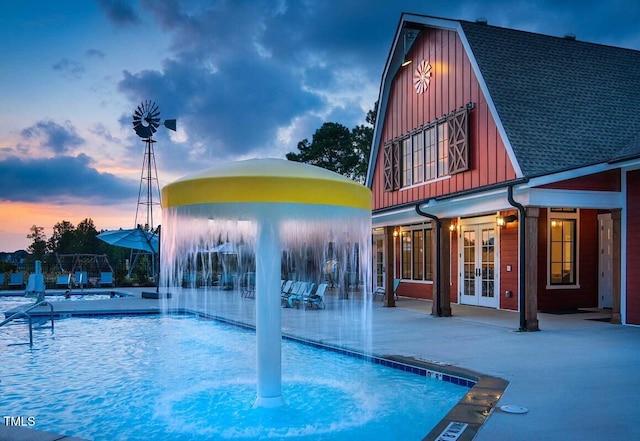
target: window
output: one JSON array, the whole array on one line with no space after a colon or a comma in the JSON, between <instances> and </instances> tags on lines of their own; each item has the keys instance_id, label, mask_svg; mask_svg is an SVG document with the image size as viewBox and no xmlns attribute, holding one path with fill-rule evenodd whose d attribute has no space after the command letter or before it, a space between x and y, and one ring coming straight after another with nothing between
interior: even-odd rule
<instances>
[{"instance_id":1,"label":"window","mask_svg":"<svg viewBox=\"0 0 640 441\"><path fill-rule=\"evenodd\" d=\"M402 231L401 234L402 245L401 254L402 263L401 266L401 271L402 279L412 279L411 274L412 270L411 261L412 252L411 247L411 231Z\"/></svg>"},{"instance_id":2,"label":"window","mask_svg":"<svg viewBox=\"0 0 640 441\"><path fill-rule=\"evenodd\" d=\"M384 146L383 156L384 170L384 185L385 191L391 191L469 170L468 113L473 107L473 103L468 105L424 126L398 138L388 141Z\"/></svg>"},{"instance_id":3,"label":"window","mask_svg":"<svg viewBox=\"0 0 640 441\"><path fill-rule=\"evenodd\" d=\"M548 218L549 230L549 239L548 243L549 251L549 286L557 286L578 285L577 271L578 217L577 210L573 209L550 209Z\"/></svg>"},{"instance_id":4,"label":"window","mask_svg":"<svg viewBox=\"0 0 640 441\"><path fill-rule=\"evenodd\" d=\"M411 138L407 138L402 141L402 168L403 186L408 186L412 185L412 179L413 175L412 166L412 161L413 155L411 142Z\"/></svg>"},{"instance_id":5,"label":"window","mask_svg":"<svg viewBox=\"0 0 640 441\"><path fill-rule=\"evenodd\" d=\"M424 230L415 230L411 233L413 233L412 243L413 245L413 271L412 278L422 280L424 277Z\"/></svg>"},{"instance_id":6,"label":"window","mask_svg":"<svg viewBox=\"0 0 640 441\"><path fill-rule=\"evenodd\" d=\"M408 280L433 280L432 259L431 253L432 249L432 230L421 228L401 231L401 278Z\"/></svg>"},{"instance_id":7,"label":"window","mask_svg":"<svg viewBox=\"0 0 640 441\"><path fill-rule=\"evenodd\" d=\"M423 142L424 136L422 132L418 132L412 136L413 165L413 184L419 183L424 181L424 144Z\"/></svg>"},{"instance_id":8,"label":"window","mask_svg":"<svg viewBox=\"0 0 640 441\"><path fill-rule=\"evenodd\" d=\"M438 177L448 175L449 173L448 151L449 152L448 124L446 122L440 124L437 126L438 134L437 138L438 146L437 150L438 158Z\"/></svg>"}]
</instances>

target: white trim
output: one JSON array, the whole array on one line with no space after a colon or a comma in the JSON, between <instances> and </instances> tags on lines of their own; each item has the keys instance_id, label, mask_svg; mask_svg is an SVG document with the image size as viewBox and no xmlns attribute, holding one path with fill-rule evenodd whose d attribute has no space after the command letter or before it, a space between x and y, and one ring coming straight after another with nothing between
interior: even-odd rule
<instances>
[{"instance_id":1,"label":"white trim","mask_svg":"<svg viewBox=\"0 0 640 441\"><path fill-rule=\"evenodd\" d=\"M521 179L524 175L508 137L485 81L483 77L474 54L465 35L460 22L457 22L457 31L468 58L488 107L506 151L517 177Z\"/></svg>"},{"instance_id":2,"label":"white trim","mask_svg":"<svg viewBox=\"0 0 640 441\"><path fill-rule=\"evenodd\" d=\"M524 205L531 206L554 207L576 207L598 209L607 209L618 208L622 206L622 192L617 192L597 191L540 189L533 188L521 194L525 197L520 201Z\"/></svg>"},{"instance_id":3,"label":"white trim","mask_svg":"<svg viewBox=\"0 0 640 441\"><path fill-rule=\"evenodd\" d=\"M628 226L627 217L627 195L628 191L627 182L627 174L628 170L623 169L621 175L622 200L621 221L621 247L620 251L621 255L620 276L620 309L621 323L625 326L627 323L627 310L626 306L627 302L627 230Z\"/></svg>"}]
</instances>

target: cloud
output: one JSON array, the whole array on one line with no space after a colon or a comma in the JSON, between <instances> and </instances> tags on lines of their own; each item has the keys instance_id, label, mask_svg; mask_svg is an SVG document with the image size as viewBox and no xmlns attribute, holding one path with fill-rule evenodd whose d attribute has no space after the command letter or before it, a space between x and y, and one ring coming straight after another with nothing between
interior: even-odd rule
<instances>
[{"instance_id":1,"label":"cloud","mask_svg":"<svg viewBox=\"0 0 640 441\"><path fill-rule=\"evenodd\" d=\"M29 140L37 138L41 139L40 145L49 149L56 154L64 153L84 143L84 139L78 135L74 126L68 121L61 125L50 120L45 120L38 122L32 126L24 129L21 132L22 137Z\"/></svg>"},{"instance_id":2,"label":"cloud","mask_svg":"<svg viewBox=\"0 0 640 441\"><path fill-rule=\"evenodd\" d=\"M81 78L85 70L83 65L75 61L65 58L58 62L53 65L52 68L54 71L58 71L62 73L66 76L72 79L77 79Z\"/></svg>"},{"instance_id":3,"label":"cloud","mask_svg":"<svg viewBox=\"0 0 640 441\"><path fill-rule=\"evenodd\" d=\"M91 166L91 159L83 153L76 156L58 156L53 158L31 159L23 159L13 156L0 161L0 200L19 202L43 202L51 204L89 203L114 204L121 203L122 199L135 197L138 189L138 183L125 180L108 173L101 173Z\"/></svg>"},{"instance_id":4,"label":"cloud","mask_svg":"<svg viewBox=\"0 0 640 441\"><path fill-rule=\"evenodd\" d=\"M106 55L103 51L96 49L89 49L85 51L85 56L93 58L104 59Z\"/></svg>"},{"instance_id":5,"label":"cloud","mask_svg":"<svg viewBox=\"0 0 640 441\"><path fill-rule=\"evenodd\" d=\"M99 5L105 13L109 20L118 25L123 26L135 25L141 22L140 18L129 2L122 0L98 0Z\"/></svg>"}]
</instances>

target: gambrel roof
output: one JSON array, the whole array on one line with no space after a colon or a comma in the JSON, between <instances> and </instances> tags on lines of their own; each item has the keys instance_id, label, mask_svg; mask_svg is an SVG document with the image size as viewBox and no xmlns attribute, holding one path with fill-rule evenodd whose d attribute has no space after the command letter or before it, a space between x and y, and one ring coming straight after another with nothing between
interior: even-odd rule
<instances>
[{"instance_id":1,"label":"gambrel roof","mask_svg":"<svg viewBox=\"0 0 640 441\"><path fill-rule=\"evenodd\" d=\"M398 69L403 55L403 36L408 28L417 29L432 27L456 30L462 41L511 157L521 177L534 177L640 155L640 51L583 42L570 38L550 36L489 25L485 23L443 19L403 13L383 75L379 101L381 114L376 118L380 125L384 122L385 96ZM382 128L375 127L371 162L367 184L371 183Z\"/></svg>"}]
</instances>

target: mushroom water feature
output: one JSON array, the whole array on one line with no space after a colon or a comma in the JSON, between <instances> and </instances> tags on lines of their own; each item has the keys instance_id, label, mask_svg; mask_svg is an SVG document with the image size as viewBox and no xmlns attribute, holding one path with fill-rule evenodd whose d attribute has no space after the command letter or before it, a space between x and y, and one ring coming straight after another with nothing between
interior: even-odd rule
<instances>
[{"instance_id":1,"label":"mushroom water feature","mask_svg":"<svg viewBox=\"0 0 640 441\"><path fill-rule=\"evenodd\" d=\"M363 292L370 292L371 275L370 271L371 193L369 189L343 176L315 166L278 159L252 159L217 166L182 178L164 187L162 191L163 212L161 285L167 291L178 291L190 269L198 269L201 279L213 281L212 250L227 242L252 250L250 267L255 267L255 320L257 356L257 391L254 406L265 408L279 407L286 403L282 393L281 343L282 339L281 290L284 255L303 255L310 246L320 250L321 260L305 258L296 264L298 275L317 280L327 275L322 268L330 257L340 264L341 298L346 298L348 286L347 273L364 285ZM225 267L225 277L232 271ZM239 265L236 258L233 270ZM312 269L305 273L304 267Z\"/></svg>"}]
</instances>

